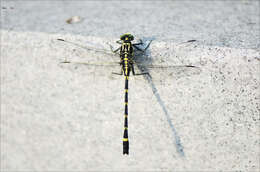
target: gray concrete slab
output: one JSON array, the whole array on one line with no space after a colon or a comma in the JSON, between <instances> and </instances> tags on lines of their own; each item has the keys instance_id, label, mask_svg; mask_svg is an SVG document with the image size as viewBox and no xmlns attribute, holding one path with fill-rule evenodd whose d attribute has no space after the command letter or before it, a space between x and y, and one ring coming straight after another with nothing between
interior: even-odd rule
<instances>
[{"instance_id":1,"label":"gray concrete slab","mask_svg":"<svg viewBox=\"0 0 260 172\"><path fill-rule=\"evenodd\" d=\"M130 32L139 37L153 37L159 40L168 40L176 42L181 42L191 39L195 39L202 42L203 44L229 47L250 48L260 48L259 39L260 41L259 10L259 1L194 1L129 1L86 1L49 1L41 0L36 2L28 1L12 1L14 2L3 1L1 6L6 6L7 9L1 10L2 20L2 28L6 30L25 31L33 31L51 33L79 34L86 36L109 37L117 38L121 33ZM72 16L81 16L85 21L75 25L68 25L65 21Z\"/></svg>"},{"instance_id":2,"label":"gray concrete slab","mask_svg":"<svg viewBox=\"0 0 260 172\"><path fill-rule=\"evenodd\" d=\"M259 63L259 2L255 1L139 1L126 2L122 1L97 2L69 1L1 1L1 171L258 171L260 167L259 160L260 155L259 144L259 97L260 72ZM108 43L116 47L115 42L121 34L129 31L137 38L153 41L147 52L147 58L155 64L170 65L192 64L198 66L199 70L184 70L180 69L170 70L151 70L152 80L142 76L130 77L129 94L129 124L130 156L122 156L124 77L112 75L111 72L120 70L119 66L111 68L60 64L65 58L72 60L95 62L106 61L117 62L119 58L91 51L57 41L57 37L92 47L109 49ZM83 17L83 22L67 25L66 20L73 16ZM198 41L182 43L193 39Z\"/></svg>"}]
</instances>

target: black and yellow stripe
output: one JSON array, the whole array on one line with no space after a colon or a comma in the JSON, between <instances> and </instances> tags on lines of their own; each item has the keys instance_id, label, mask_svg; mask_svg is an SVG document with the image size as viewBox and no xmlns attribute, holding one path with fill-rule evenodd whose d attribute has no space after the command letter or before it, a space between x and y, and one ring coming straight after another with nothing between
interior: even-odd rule
<instances>
[{"instance_id":1,"label":"black and yellow stripe","mask_svg":"<svg viewBox=\"0 0 260 172\"><path fill-rule=\"evenodd\" d=\"M125 98L124 103L125 107L124 118L124 124L123 143L123 154L129 154L129 147L128 128L128 85L131 68L132 67L130 63L128 62L132 59L133 53L133 48L131 42L134 39L132 35L128 34L125 34L120 37L120 39L124 41L123 42L121 46L120 52L120 56L122 64L122 68L125 78Z\"/></svg>"},{"instance_id":2,"label":"black and yellow stripe","mask_svg":"<svg viewBox=\"0 0 260 172\"><path fill-rule=\"evenodd\" d=\"M125 76L125 105L124 126L123 142L123 154L129 154L129 147L128 132L128 76Z\"/></svg>"}]
</instances>

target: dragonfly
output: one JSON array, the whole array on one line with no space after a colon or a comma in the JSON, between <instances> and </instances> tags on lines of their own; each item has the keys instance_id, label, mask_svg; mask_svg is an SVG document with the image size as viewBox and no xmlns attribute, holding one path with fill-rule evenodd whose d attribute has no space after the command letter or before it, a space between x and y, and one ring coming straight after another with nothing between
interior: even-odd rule
<instances>
[{"instance_id":1,"label":"dragonfly","mask_svg":"<svg viewBox=\"0 0 260 172\"><path fill-rule=\"evenodd\" d=\"M82 64L94 66L120 66L121 68L120 73L112 72L112 74L124 76L125 80L124 95L124 118L123 141L123 154L129 155L129 148L128 125L128 89L130 74L131 72L133 76L141 75L145 75L152 78L149 71L146 69L163 69L186 68L199 68L192 65L162 65L146 64L144 59L140 59L136 54L140 53L144 55L146 51L150 45L152 41L149 42L144 49L139 47L145 44L143 42L140 38L140 41L136 43L133 43L134 39L133 35L129 33L126 33L121 35L119 40L115 42L121 46L114 50L110 44L110 51L102 49L91 48L86 46L83 46L79 44L62 39L56 39L59 41L73 45L84 49L93 51L101 53L108 55L115 55L119 56L119 62L102 62L98 63L82 62L78 62L66 60L62 62L68 64L72 63L77 64ZM135 65L139 69L139 73L135 73Z\"/></svg>"}]
</instances>

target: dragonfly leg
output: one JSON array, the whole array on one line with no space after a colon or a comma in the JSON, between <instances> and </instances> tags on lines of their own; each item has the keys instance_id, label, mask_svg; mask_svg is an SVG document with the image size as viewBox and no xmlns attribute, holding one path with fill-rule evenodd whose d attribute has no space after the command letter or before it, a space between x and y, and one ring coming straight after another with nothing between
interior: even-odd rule
<instances>
[{"instance_id":1,"label":"dragonfly leg","mask_svg":"<svg viewBox=\"0 0 260 172\"><path fill-rule=\"evenodd\" d=\"M141 38L139 43L135 43L131 45L142 45L143 44L143 40L142 42Z\"/></svg>"},{"instance_id":2,"label":"dragonfly leg","mask_svg":"<svg viewBox=\"0 0 260 172\"><path fill-rule=\"evenodd\" d=\"M145 73L139 73L133 75L151 75L147 72L143 72Z\"/></svg>"},{"instance_id":3,"label":"dragonfly leg","mask_svg":"<svg viewBox=\"0 0 260 172\"><path fill-rule=\"evenodd\" d=\"M150 45L152 41L152 39L147 45L144 50L144 51L149 48Z\"/></svg>"},{"instance_id":4,"label":"dragonfly leg","mask_svg":"<svg viewBox=\"0 0 260 172\"><path fill-rule=\"evenodd\" d=\"M131 65L131 69L134 76L135 74L134 67L135 66Z\"/></svg>"},{"instance_id":5,"label":"dragonfly leg","mask_svg":"<svg viewBox=\"0 0 260 172\"><path fill-rule=\"evenodd\" d=\"M115 41L117 42L115 43L122 44L121 40L117 40L119 41Z\"/></svg>"},{"instance_id":6,"label":"dragonfly leg","mask_svg":"<svg viewBox=\"0 0 260 172\"><path fill-rule=\"evenodd\" d=\"M112 45L108 44L110 46L110 50L114 53L115 53L120 50L121 47L120 47L115 50L114 51Z\"/></svg>"},{"instance_id":7,"label":"dragonfly leg","mask_svg":"<svg viewBox=\"0 0 260 172\"><path fill-rule=\"evenodd\" d=\"M118 73L112 72L112 74L119 75L123 75L121 71L121 73Z\"/></svg>"},{"instance_id":8,"label":"dragonfly leg","mask_svg":"<svg viewBox=\"0 0 260 172\"><path fill-rule=\"evenodd\" d=\"M143 51L145 50L140 49L140 48L133 44L133 48L134 47L139 51L145 52Z\"/></svg>"},{"instance_id":9,"label":"dragonfly leg","mask_svg":"<svg viewBox=\"0 0 260 172\"><path fill-rule=\"evenodd\" d=\"M133 48L134 47L138 50L143 52L147 50L149 47L152 41L153 40L150 41L144 49L141 49L135 45L139 45L143 44L142 40L139 40L142 42L133 44Z\"/></svg>"},{"instance_id":10,"label":"dragonfly leg","mask_svg":"<svg viewBox=\"0 0 260 172\"><path fill-rule=\"evenodd\" d=\"M120 73L111 72L113 73L111 74L122 75L123 75L123 71L122 69Z\"/></svg>"}]
</instances>

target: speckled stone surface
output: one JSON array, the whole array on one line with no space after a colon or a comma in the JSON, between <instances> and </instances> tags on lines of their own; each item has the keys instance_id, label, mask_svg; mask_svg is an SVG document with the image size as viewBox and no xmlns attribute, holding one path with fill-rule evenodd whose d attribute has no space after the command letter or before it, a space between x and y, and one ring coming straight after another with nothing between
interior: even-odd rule
<instances>
[{"instance_id":1,"label":"speckled stone surface","mask_svg":"<svg viewBox=\"0 0 260 172\"><path fill-rule=\"evenodd\" d=\"M31 1L14 2L1 1L1 8L1 171L259 171L260 143L259 121L260 97L259 8L258 1L172 1L155 1L133 2L113 1L107 2ZM109 49L108 43L114 47L118 46L115 42L121 34L130 31L137 39L143 39L145 43L152 39L153 41L143 58L153 64L168 65L179 65L183 64L196 65L198 69L151 69L152 81L144 76L131 76L129 83L129 124L130 156L122 156L124 78L110 73L120 71L120 67L98 67L68 64L60 64L65 58L76 61L98 62L102 61L118 62L118 57L90 51L57 41L60 38L91 47ZM73 16L83 17L83 22L67 25L66 20ZM187 43L188 39L198 41Z\"/></svg>"}]
</instances>

